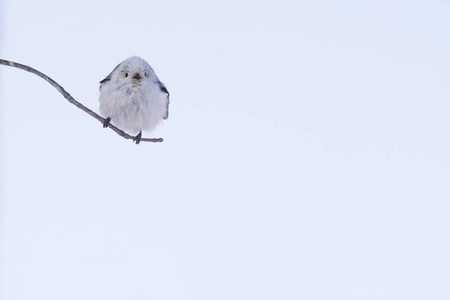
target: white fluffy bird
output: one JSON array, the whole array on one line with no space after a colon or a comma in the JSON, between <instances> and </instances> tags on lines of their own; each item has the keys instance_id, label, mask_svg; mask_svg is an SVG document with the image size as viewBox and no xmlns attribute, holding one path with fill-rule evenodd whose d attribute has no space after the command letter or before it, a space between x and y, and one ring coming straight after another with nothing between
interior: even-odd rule
<instances>
[{"instance_id":1,"label":"white fluffy bird","mask_svg":"<svg viewBox=\"0 0 450 300\"><path fill-rule=\"evenodd\" d=\"M104 79L100 83L100 114L106 119L103 125L106 129L110 122L122 129L132 134L137 134L133 141L139 144L141 139L143 130L151 130L163 119L168 119L169 97L169 93L164 84L160 81L152 68L146 61L139 57L133 56L123 61Z\"/></svg>"}]
</instances>

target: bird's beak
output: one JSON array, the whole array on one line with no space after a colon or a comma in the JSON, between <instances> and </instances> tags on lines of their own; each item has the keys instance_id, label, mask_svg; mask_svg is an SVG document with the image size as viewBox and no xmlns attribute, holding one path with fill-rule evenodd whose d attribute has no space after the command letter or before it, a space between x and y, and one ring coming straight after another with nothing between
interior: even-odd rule
<instances>
[{"instance_id":1,"label":"bird's beak","mask_svg":"<svg viewBox=\"0 0 450 300\"><path fill-rule=\"evenodd\" d=\"M133 77L134 79L138 79L137 80L141 78L141 77L137 72Z\"/></svg>"}]
</instances>

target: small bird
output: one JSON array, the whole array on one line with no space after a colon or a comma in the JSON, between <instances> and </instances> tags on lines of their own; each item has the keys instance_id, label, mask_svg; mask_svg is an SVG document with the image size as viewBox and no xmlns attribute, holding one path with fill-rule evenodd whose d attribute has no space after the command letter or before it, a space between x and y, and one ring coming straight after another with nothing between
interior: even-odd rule
<instances>
[{"instance_id":1,"label":"small bird","mask_svg":"<svg viewBox=\"0 0 450 300\"><path fill-rule=\"evenodd\" d=\"M104 79L100 83L100 94L99 98L100 106L100 113L105 119L103 127L107 128L110 122L122 129L132 134L137 134L133 140L136 144L140 143L143 130L152 130L163 119L168 119L169 97L169 93L166 87L159 79L152 68L146 61L139 57L134 56L125 60L115 67L111 73Z\"/></svg>"}]
</instances>

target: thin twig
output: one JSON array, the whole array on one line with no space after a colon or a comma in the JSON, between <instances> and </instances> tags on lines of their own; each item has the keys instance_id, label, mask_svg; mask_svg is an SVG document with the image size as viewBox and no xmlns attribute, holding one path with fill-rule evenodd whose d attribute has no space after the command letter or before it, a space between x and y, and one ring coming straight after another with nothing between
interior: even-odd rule
<instances>
[{"instance_id":1,"label":"thin twig","mask_svg":"<svg viewBox=\"0 0 450 300\"><path fill-rule=\"evenodd\" d=\"M91 116L96 119L103 124L106 120L93 111L83 105L77 101L60 85L50 77L31 67L18 63L6 60L0 59L0 64L3 65L18 68L34 74L42 78L48 82L56 89L71 103ZM124 138L133 140L135 137L128 134L122 130L111 124L107 126ZM164 140L161 138L140 138L142 142L161 142Z\"/></svg>"}]
</instances>

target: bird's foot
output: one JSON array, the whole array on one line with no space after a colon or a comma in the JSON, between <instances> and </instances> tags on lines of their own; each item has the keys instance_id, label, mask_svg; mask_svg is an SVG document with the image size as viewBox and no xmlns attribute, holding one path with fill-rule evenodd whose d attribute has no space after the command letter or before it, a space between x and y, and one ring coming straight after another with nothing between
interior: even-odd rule
<instances>
[{"instance_id":1,"label":"bird's foot","mask_svg":"<svg viewBox=\"0 0 450 300\"><path fill-rule=\"evenodd\" d=\"M111 119L109 116L108 119L107 117L103 123L103 128L107 128L108 127L111 120Z\"/></svg>"},{"instance_id":2,"label":"bird's foot","mask_svg":"<svg viewBox=\"0 0 450 300\"><path fill-rule=\"evenodd\" d=\"M140 131L138 135L135 135L137 136L133 139L133 143L134 142L137 144L139 144L141 140L142 136L142 132Z\"/></svg>"}]
</instances>

